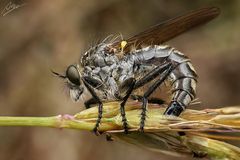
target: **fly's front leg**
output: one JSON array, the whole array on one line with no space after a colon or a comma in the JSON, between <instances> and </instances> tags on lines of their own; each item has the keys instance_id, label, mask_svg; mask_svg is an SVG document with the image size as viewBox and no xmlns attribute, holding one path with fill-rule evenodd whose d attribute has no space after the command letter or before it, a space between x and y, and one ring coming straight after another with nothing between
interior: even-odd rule
<instances>
[{"instance_id":1,"label":"fly's front leg","mask_svg":"<svg viewBox=\"0 0 240 160\"><path fill-rule=\"evenodd\" d=\"M95 126L93 130L96 135L99 135L100 133L98 131L99 126L101 121L103 109L103 105L101 101L95 92L92 86L90 85L89 85L88 81L91 80L91 77L83 77L83 80L84 84L89 91L92 96L93 99L95 99L94 101L98 103L98 118L96 122Z\"/></svg>"},{"instance_id":2,"label":"fly's front leg","mask_svg":"<svg viewBox=\"0 0 240 160\"><path fill-rule=\"evenodd\" d=\"M148 88L148 90L144 93L142 103L143 101L142 106L141 120L140 123L140 131L143 132L144 130L145 121L146 117L147 105L148 101L148 97L162 84L169 75L173 69L173 67L171 66L161 74L160 75L160 79L156 81L153 85Z\"/></svg>"},{"instance_id":3,"label":"fly's front leg","mask_svg":"<svg viewBox=\"0 0 240 160\"><path fill-rule=\"evenodd\" d=\"M125 90L124 89L126 90L125 96L122 99L122 101L120 105L120 109L122 118L123 127L126 134L128 133L128 125L125 112L125 105L129 97L134 89L135 84L136 82L135 78L130 78L126 80L125 80L121 86L120 85L121 90Z\"/></svg>"}]
</instances>

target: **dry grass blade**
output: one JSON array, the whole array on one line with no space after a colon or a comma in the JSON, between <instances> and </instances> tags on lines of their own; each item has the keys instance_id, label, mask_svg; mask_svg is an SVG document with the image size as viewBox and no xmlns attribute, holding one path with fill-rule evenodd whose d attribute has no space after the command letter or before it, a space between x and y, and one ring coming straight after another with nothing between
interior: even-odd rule
<instances>
[{"instance_id":1,"label":"dry grass blade","mask_svg":"<svg viewBox=\"0 0 240 160\"><path fill-rule=\"evenodd\" d=\"M128 102L126 109L126 115L131 133L127 135L123 133L122 127L122 120L119 111L119 102L113 102L104 104L104 109L102 122L102 126L106 125L110 125L110 128L103 127L99 126L101 131L110 133L114 137L122 140L126 142L152 150L175 156L191 155L217 160L223 159L236 160L240 158L240 149L237 147L222 141L216 139L230 139L239 140L240 124L240 109L237 107L229 107L218 109L208 109L199 111L195 110L186 110L180 117L166 116L162 115L166 106L161 106L149 104L145 128L145 133L138 133L140 109L141 104L137 102ZM85 110L75 115L75 119L79 120L83 120L94 124L97 116L97 108L90 108L92 109ZM235 136L228 135L230 134L235 134ZM178 134L184 132L183 135ZM217 135L221 133L221 136Z\"/></svg>"},{"instance_id":2,"label":"dry grass blade","mask_svg":"<svg viewBox=\"0 0 240 160\"><path fill-rule=\"evenodd\" d=\"M122 118L120 115L119 102L110 102L104 104L103 115L100 126L99 131L105 133L109 134L114 138L155 151L174 156L193 156L202 157L214 160L239 160L240 154L240 148L223 141L224 140L240 140L240 112L239 107L228 107L217 109L197 111L198 110L186 110L180 117L168 116L163 115L166 106L162 105L162 106L150 104L148 105L148 109L144 133L138 132L141 109L141 103L137 102L129 102L126 106L126 117L128 122L130 134L125 134L122 128ZM47 117L14 117L0 116L0 126L20 126L66 128L80 130L86 130L91 131L95 126L98 115L98 110L96 106L92 108L88 109L74 115L70 115L66 114L62 115Z\"/></svg>"}]
</instances>

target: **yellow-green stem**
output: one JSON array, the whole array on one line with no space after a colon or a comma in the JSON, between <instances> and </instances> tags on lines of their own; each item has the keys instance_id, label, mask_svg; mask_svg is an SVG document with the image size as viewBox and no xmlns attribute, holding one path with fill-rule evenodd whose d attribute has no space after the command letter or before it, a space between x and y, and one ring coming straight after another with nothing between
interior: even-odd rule
<instances>
[{"instance_id":1,"label":"yellow-green stem","mask_svg":"<svg viewBox=\"0 0 240 160\"><path fill-rule=\"evenodd\" d=\"M0 126L26 126L43 127L62 128L76 129L81 130L92 130L95 125L95 124L94 120L90 121L83 121L74 119L74 117L70 115L58 115L60 116L42 117L10 117L4 116L0 117ZM110 124L105 123L103 124L102 124L100 129L103 130L107 130L112 129L112 125Z\"/></svg>"}]
</instances>

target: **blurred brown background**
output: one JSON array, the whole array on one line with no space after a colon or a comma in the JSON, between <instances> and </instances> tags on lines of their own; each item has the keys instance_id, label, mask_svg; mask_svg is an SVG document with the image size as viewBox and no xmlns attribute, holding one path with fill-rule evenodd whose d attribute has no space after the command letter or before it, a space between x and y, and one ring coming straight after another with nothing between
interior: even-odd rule
<instances>
[{"instance_id":1,"label":"blurred brown background","mask_svg":"<svg viewBox=\"0 0 240 160\"><path fill-rule=\"evenodd\" d=\"M73 103L65 92L63 82L50 74L51 69L63 72L66 66L72 63L78 62L81 53L93 42L110 34L121 33L127 37L163 20L174 17L187 11L206 6L217 6L221 8L222 13L217 19L206 25L178 37L168 43L181 51L190 57L199 75L198 95L204 107L213 107L235 105L240 104L240 33L240 1L236 0L229 1L223 0L194 0L150 0L146 1L136 0L77 0L54 0L50 1L44 0L31 0L23 7L4 17L0 17L0 115L19 116L46 116L67 113L75 113L83 109L80 104ZM41 128L34 128L6 127L0 129L0 160L79 160L83 159L108 160L136 159L140 160L157 159L174 159L163 155L150 152L136 147L115 142L106 142L104 137L98 137L88 132L80 132L72 130L64 130ZM0 4L1 11L8 1L2 0Z\"/></svg>"}]
</instances>

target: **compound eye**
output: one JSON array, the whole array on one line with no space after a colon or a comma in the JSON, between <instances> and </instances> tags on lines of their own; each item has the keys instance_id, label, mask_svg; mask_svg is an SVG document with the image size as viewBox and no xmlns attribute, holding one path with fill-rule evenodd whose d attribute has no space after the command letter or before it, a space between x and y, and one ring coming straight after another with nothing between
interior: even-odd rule
<instances>
[{"instance_id":1,"label":"compound eye","mask_svg":"<svg viewBox=\"0 0 240 160\"><path fill-rule=\"evenodd\" d=\"M72 65L71 65L67 68L66 72L66 76L69 80L70 82L76 85L80 85L80 76L76 66Z\"/></svg>"}]
</instances>

